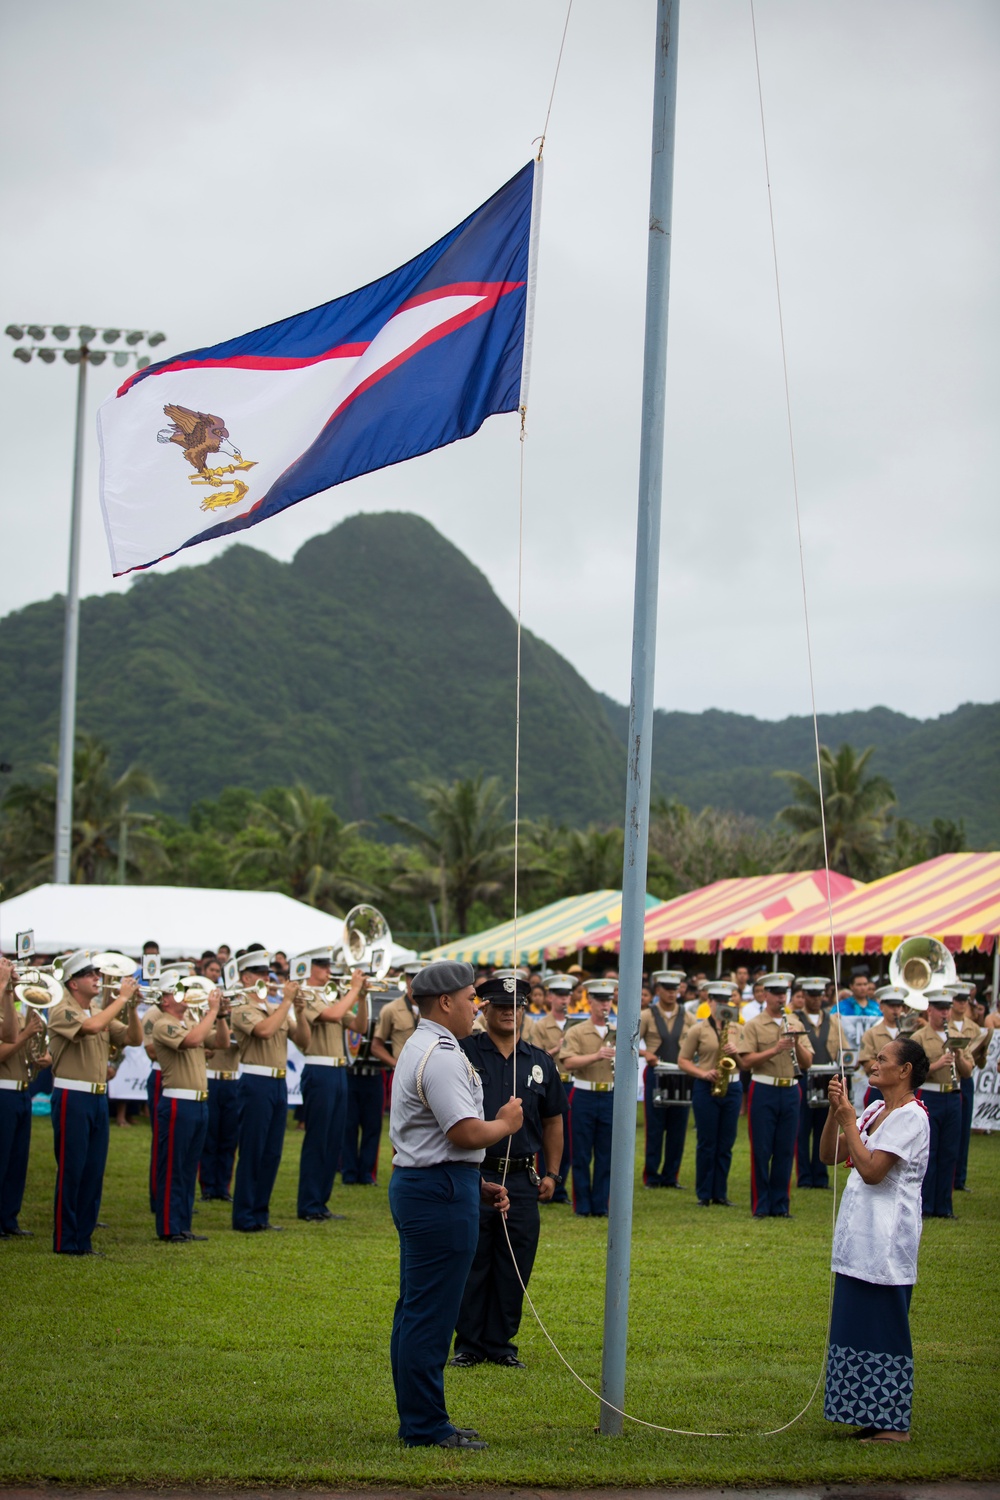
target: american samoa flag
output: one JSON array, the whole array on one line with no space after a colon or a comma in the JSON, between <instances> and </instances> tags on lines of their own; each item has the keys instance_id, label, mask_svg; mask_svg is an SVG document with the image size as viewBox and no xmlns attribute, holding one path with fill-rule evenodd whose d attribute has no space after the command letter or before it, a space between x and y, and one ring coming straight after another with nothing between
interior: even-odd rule
<instances>
[{"instance_id":1,"label":"american samoa flag","mask_svg":"<svg viewBox=\"0 0 1000 1500\"><path fill-rule=\"evenodd\" d=\"M466 220L409 263L358 291L215 346L190 351L137 372L100 407L101 501L115 576L150 565L197 543L247 529L297 502L362 474L418 456L475 433L489 415L515 411L526 404L541 165L532 161Z\"/></svg>"}]
</instances>

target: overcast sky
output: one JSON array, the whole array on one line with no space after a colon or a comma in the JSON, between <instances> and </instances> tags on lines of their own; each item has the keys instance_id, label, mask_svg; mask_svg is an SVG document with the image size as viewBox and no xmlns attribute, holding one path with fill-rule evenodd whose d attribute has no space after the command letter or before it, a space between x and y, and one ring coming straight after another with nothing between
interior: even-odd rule
<instances>
[{"instance_id":1,"label":"overcast sky","mask_svg":"<svg viewBox=\"0 0 1000 1500\"><path fill-rule=\"evenodd\" d=\"M470 212L528 159L543 122L565 11L564 0L469 5L466 0L87 0L4 0L0 96L3 129L0 318L163 328L166 355L217 341L342 294L409 259ZM887 705L923 718L998 696L997 608L999 7L994 0L756 0L820 711ZM808 711L809 701L775 295L748 0L683 0L681 23L657 706L695 711L712 706L774 718ZM601 690L628 698L654 25L654 0L575 0L548 140L526 478L524 620ZM511 608L516 601L517 418L492 418L475 438L307 500L243 538L285 560L307 539L357 511L412 510L426 517L483 569ZM5 339L0 369L0 518L3 540L3 612L65 590L75 375L66 365L22 367ZM93 415L117 376L108 365L90 373L82 585L85 595L129 586L112 580L97 497L98 457ZM208 561L222 542L196 548L164 568Z\"/></svg>"}]
</instances>

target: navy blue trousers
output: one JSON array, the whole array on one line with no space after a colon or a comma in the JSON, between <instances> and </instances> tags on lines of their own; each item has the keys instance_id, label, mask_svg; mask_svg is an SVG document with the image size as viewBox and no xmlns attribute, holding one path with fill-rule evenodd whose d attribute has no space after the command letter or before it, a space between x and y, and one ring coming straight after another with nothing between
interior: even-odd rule
<instances>
[{"instance_id":1,"label":"navy blue trousers","mask_svg":"<svg viewBox=\"0 0 1000 1500\"><path fill-rule=\"evenodd\" d=\"M574 1087L570 1106L572 1145L572 1183L574 1212L582 1216L607 1214L610 1183L613 1091L599 1092Z\"/></svg>"},{"instance_id":2,"label":"navy blue trousers","mask_svg":"<svg viewBox=\"0 0 1000 1500\"><path fill-rule=\"evenodd\" d=\"M956 1188L964 1188L966 1183L973 1114L974 1110L975 1087L973 1078L969 1077L960 1081L960 1091L962 1114L960 1146L954 1184Z\"/></svg>"},{"instance_id":3,"label":"navy blue trousers","mask_svg":"<svg viewBox=\"0 0 1000 1500\"><path fill-rule=\"evenodd\" d=\"M300 1159L297 1210L299 1217L323 1213L331 1193L343 1146L347 1104L347 1078L345 1069L311 1065L307 1062L302 1071L302 1093L305 1130Z\"/></svg>"},{"instance_id":4,"label":"navy blue trousers","mask_svg":"<svg viewBox=\"0 0 1000 1500\"><path fill-rule=\"evenodd\" d=\"M149 1180L149 1200L150 1212L155 1214L157 1198L157 1172L159 1149L159 1135L158 1108L162 1086L162 1070L155 1066L149 1073L146 1087L148 1111L151 1127L151 1142Z\"/></svg>"},{"instance_id":5,"label":"navy blue trousers","mask_svg":"<svg viewBox=\"0 0 1000 1500\"><path fill-rule=\"evenodd\" d=\"M751 1151L751 1208L756 1217L788 1215L790 1181L798 1128L800 1097L797 1082L783 1088L751 1081L748 1104L748 1128Z\"/></svg>"},{"instance_id":6,"label":"navy blue trousers","mask_svg":"<svg viewBox=\"0 0 1000 1500\"><path fill-rule=\"evenodd\" d=\"M960 1091L941 1093L919 1092L919 1100L926 1108L930 1124L930 1144L928 1164L922 1186L922 1210L925 1215L946 1216L952 1214L952 1193L961 1145L962 1107Z\"/></svg>"},{"instance_id":7,"label":"navy blue trousers","mask_svg":"<svg viewBox=\"0 0 1000 1500\"><path fill-rule=\"evenodd\" d=\"M690 1112L688 1106L675 1105L664 1108L655 1108L650 1100L655 1076L653 1066L647 1063L644 1076L645 1154L643 1180L646 1185L671 1186L677 1181L683 1155Z\"/></svg>"},{"instance_id":8,"label":"navy blue trousers","mask_svg":"<svg viewBox=\"0 0 1000 1500\"><path fill-rule=\"evenodd\" d=\"M238 1138L238 1084L236 1080L224 1080L209 1078L208 1083L208 1122L200 1163L199 1176L202 1196L208 1198L225 1198L229 1197Z\"/></svg>"},{"instance_id":9,"label":"navy blue trousers","mask_svg":"<svg viewBox=\"0 0 1000 1500\"><path fill-rule=\"evenodd\" d=\"M829 1186L829 1175L826 1167L820 1160L819 1149L822 1132L829 1112L828 1108L809 1108L806 1103L806 1075L799 1082L800 1100L799 1125L796 1153L797 1181L798 1187L825 1188Z\"/></svg>"},{"instance_id":10,"label":"navy blue trousers","mask_svg":"<svg viewBox=\"0 0 1000 1500\"><path fill-rule=\"evenodd\" d=\"M82 1254L91 1250L91 1238L97 1219L109 1141L109 1118L107 1096L62 1089L56 1085L52 1097L52 1119L56 1169L53 1245L55 1253Z\"/></svg>"},{"instance_id":11,"label":"navy blue trousers","mask_svg":"<svg viewBox=\"0 0 1000 1500\"><path fill-rule=\"evenodd\" d=\"M342 1140L341 1171L343 1184L370 1184L376 1181L385 1092L383 1071L364 1076L358 1075L355 1068L347 1069L347 1088L344 1132Z\"/></svg>"},{"instance_id":12,"label":"navy blue trousers","mask_svg":"<svg viewBox=\"0 0 1000 1500\"><path fill-rule=\"evenodd\" d=\"M18 1217L22 1203L28 1164L31 1128L31 1100L26 1090L0 1090L0 1232L9 1233L18 1229Z\"/></svg>"},{"instance_id":13,"label":"navy blue trousers","mask_svg":"<svg viewBox=\"0 0 1000 1500\"><path fill-rule=\"evenodd\" d=\"M287 1116L287 1091L285 1079L245 1074L238 1079L238 1158L233 1198L232 1225L235 1230L251 1231L263 1228L269 1221L269 1205L282 1154Z\"/></svg>"},{"instance_id":14,"label":"navy blue trousers","mask_svg":"<svg viewBox=\"0 0 1000 1500\"><path fill-rule=\"evenodd\" d=\"M399 1423L398 1436L409 1446L432 1445L451 1435L456 1428L447 1415L443 1376L467 1278L479 1240L480 1173L478 1167L453 1164L422 1169L396 1168L390 1179L389 1202L400 1245L400 1290L394 1313L390 1352Z\"/></svg>"},{"instance_id":15,"label":"navy blue trousers","mask_svg":"<svg viewBox=\"0 0 1000 1500\"><path fill-rule=\"evenodd\" d=\"M694 1079L692 1104L697 1132L696 1167L696 1191L699 1202L725 1199L728 1194L728 1179L741 1109L743 1090L739 1081L731 1082L725 1094L719 1098L712 1096L710 1083L702 1079Z\"/></svg>"},{"instance_id":16,"label":"navy blue trousers","mask_svg":"<svg viewBox=\"0 0 1000 1500\"><path fill-rule=\"evenodd\" d=\"M539 1241L540 1223L538 1191L524 1171L509 1172L506 1183L510 1202L505 1231L504 1218L490 1203L480 1202L478 1244L465 1286L455 1328L455 1351L494 1361L519 1352L515 1340L521 1319L524 1295L521 1283L528 1285ZM502 1182L502 1173L484 1171L482 1175L487 1181Z\"/></svg>"},{"instance_id":17,"label":"navy blue trousers","mask_svg":"<svg viewBox=\"0 0 1000 1500\"><path fill-rule=\"evenodd\" d=\"M157 1180L156 1230L160 1238L190 1232L199 1159L208 1124L208 1102L161 1097L158 1109L158 1126L159 1154Z\"/></svg>"}]
</instances>

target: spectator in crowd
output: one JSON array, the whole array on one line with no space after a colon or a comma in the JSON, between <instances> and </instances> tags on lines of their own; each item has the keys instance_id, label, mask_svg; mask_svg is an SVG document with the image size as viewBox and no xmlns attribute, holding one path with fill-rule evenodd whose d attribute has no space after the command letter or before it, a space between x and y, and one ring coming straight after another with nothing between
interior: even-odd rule
<instances>
[{"instance_id":1,"label":"spectator in crowd","mask_svg":"<svg viewBox=\"0 0 1000 1500\"><path fill-rule=\"evenodd\" d=\"M228 944L224 943L219 945L216 950L216 954L220 962L224 966L232 956L232 950Z\"/></svg>"},{"instance_id":2,"label":"spectator in crowd","mask_svg":"<svg viewBox=\"0 0 1000 1500\"><path fill-rule=\"evenodd\" d=\"M873 1026L881 1019L881 1010L874 996L874 990L870 988L870 982L868 973L866 968L863 972L852 973L849 995L845 998L841 998L833 1008L834 1013L847 1016L860 1016L869 1020Z\"/></svg>"}]
</instances>

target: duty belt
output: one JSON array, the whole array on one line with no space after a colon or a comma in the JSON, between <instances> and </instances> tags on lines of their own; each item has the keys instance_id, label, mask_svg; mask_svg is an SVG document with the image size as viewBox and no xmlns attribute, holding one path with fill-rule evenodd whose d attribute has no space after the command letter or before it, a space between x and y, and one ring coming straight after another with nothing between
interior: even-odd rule
<instances>
[{"instance_id":1,"label":"duty belt","mask_svg":"<svg viewBox=\"0 0 1000 1500\"><path fill-rule=\"evenodd\" d=\"M97 1095L103 1095L107 1093L107 1082L92 1083L84 1080L67 1079L55 1078L53 1086L57 1088Z\"/></svg>"},{"instance_id":2,"label":"duty belt","mask_svg":"<svg viewBox=\"0 0 1000 1500\"><path fill-rule=\"evenodd\" d=\"M756 1073L752 1073L751 1078L753 1082L760 1083L768 1086L785 1087L789 1087L797 1083L797 1079L793 1078L774 1077L769 1075L764 1075Z\"/></svg>"},{"instance_id":3,"label":"duty belt","mask_svg":"<svg viewBox=\"0 0 1000 1500\"><path fill-rule=\"evenodd\" d=\"M482 1165L487 1170L500 1173L505 1171L512 1172L523 1172L532 1169L534 1165L534 1158L530 1156L508 1158L485 1156Z\"/></svg>"}]
</instances>

